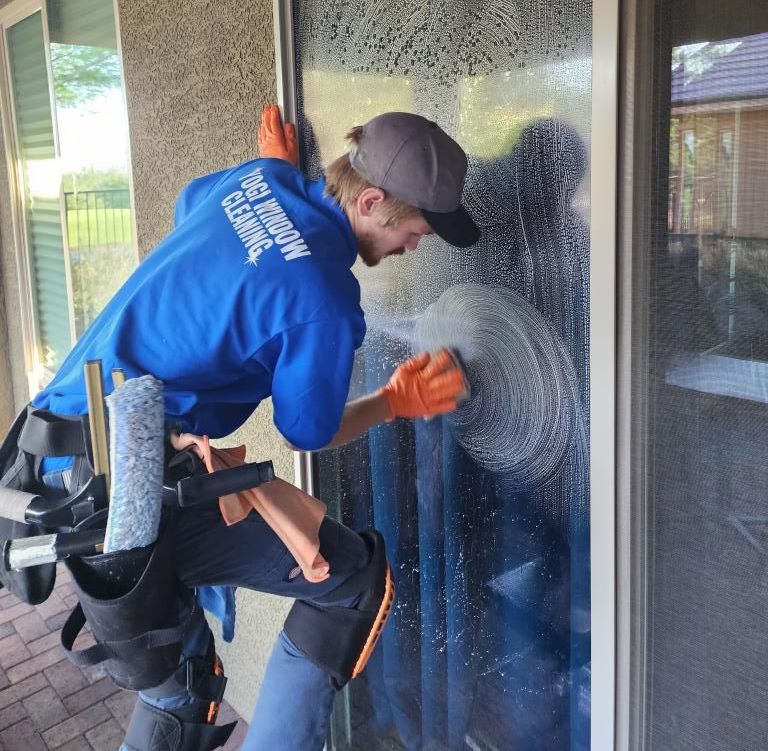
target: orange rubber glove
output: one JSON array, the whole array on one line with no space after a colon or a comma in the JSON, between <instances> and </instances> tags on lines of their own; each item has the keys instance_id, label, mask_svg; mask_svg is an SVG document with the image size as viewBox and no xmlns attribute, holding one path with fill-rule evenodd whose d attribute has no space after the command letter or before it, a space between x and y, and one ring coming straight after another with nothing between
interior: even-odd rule
<instances>
[{"instance_id":1,"label":"orange rubber glove","mask_svg":"<svg viewBox=\"0 0 768 751\"><path fill-rule=\"evenodd\" d=\"M456 408L459 401L467 395L467 384L463 373L450 351L442 349L433 356L428 353L421 354L405 362L398 367L388 383L379 392L385 394L389 406L390 418L403 417L417 418L434 416L452 411Z\"/></svg>"},{"instance_id":2,"label":"orange rubber glove","mask_svg":"<svg viewBox=\"0 0 768 751\"><path fill-rule=\"evenodd\" d=\"M282 159L297 167L298 163L298 153L295 126L289 123L283 125L279 107L275 105L266 105L262 113L262 118L258 136L258 145L260 156L264 158L268 157Z\"/></svg>"}]
</instances>

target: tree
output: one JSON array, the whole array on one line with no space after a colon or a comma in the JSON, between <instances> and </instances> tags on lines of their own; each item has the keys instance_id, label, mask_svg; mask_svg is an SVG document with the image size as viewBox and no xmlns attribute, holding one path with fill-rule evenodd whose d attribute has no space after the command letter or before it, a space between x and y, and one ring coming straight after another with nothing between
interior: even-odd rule
<instances>
[{"instance_id":1,"label":"tree","mask_svg":"<svg viewBox=\"0 0 768 751\"><path fill-rule=\"evenodd\" d=\"M114 50L91 46L51 43L51 61L53 73L55 98L58 106L73 108L83 104L109 90L120 86L120 72L118 56Z\"/></svg>"}]
</instances>

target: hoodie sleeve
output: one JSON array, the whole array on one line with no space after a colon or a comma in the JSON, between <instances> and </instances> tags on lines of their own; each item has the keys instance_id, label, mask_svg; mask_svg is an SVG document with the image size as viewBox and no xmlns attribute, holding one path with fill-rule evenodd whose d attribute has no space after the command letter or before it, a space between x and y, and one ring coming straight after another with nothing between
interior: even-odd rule
<instances>
[{"instance_id":1,"label":"hoodie sleeve","mask_svg":"<svg viewBox=\"0 0 768 751\"><path fill-rule=\"evenodd\" d=\"M348 395L355 350L361 343L362 337L353 322L339 319L302 324L283 332L280 351L274 373L272 390L275 426L294 447L304 450L317 450L327 445L338 431Z\"/></svg>"}]
</instances>

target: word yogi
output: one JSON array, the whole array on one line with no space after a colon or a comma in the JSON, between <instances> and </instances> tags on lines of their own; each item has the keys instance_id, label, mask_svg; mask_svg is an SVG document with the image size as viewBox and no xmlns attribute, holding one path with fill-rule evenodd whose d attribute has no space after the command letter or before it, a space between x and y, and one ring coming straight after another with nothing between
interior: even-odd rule
<instances>
[{"instance_id":1,"label":"word yogi","mask_svg":"<svg viewBox=\"0 0 768 751\"><path fill-rule=\"evenodd\" d=\"M311 254L300 233L286 215L284 210L274 197L268 198L272 192L258 167L239 182L242 189L235 191L222 200L221 204L229 220L247 252L246 264L255 266L262 253L277 244L286 261L291 261Z\"/></svg>"}]
</instances>

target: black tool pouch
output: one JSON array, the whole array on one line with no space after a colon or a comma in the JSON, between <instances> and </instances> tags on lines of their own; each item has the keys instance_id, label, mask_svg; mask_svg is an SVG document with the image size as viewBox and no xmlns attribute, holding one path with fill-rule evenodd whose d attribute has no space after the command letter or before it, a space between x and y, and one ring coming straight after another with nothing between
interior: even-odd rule
<instances>
[{"instance_id":1,"label":"black tool pouch","mask_svg":"<svg viewBox=\"0 0 768 751\"><path fill-rule=\"evenodd\" d=\"M34 458L19 448L18 440L26 421L28 408L25 408L15 420L9 432L0 446L0 488L6 491L0 496L3 502L0 506L0 540L14 540L41 534L45 531L36 525L27 524L23 520L25 501L21 492L16 496L9 491L28 492L34 485ZM51 563L16 571L12 570L6 571L0 565L0 582L19 599L34 606L45 601L52 591L55 581L55 564Z\"/></svg>"},{"instance_id":2,"label":"black tool pouch","mask_svg":"<svg viewBox=\"0 0 768 751\"><path fill-rule=\"evenodd\" d=\"M17 417L0 447L0 538L5 556L8 542L52 532L68 531L106 506L106 489L104 476L94 477L87 449L89 443L87 417L64 418L28 405ZM0 582L23 601L35 605L44 601L52 590L55 580L55 564L48 563L16 571L0 565ZM41 461L46 457L72 457L72 466L68 473L68 484L73 491L45 486L39 479Z\"/></svg>"},{"instance_id":3,"label":"black tool pouch","mask_svg":"<svg viewBox=\"0 0 768 751\"><path fill-rule=\"evenodd\" d=\"M104 663L107 672L118 686L131 690L149 689L165 681L179 666L182 638L194 619L203 617L192 590L187 589L176 577L172 560L172 546L166 523L157 542L150 547L93 556L68 559L66 563L73 577L79 603L70 615L61 632L61 641L71 661L80 667ZM97 644L79 651L73 649L74 642L87 620Z\"/></svg>"}]
</instances>

